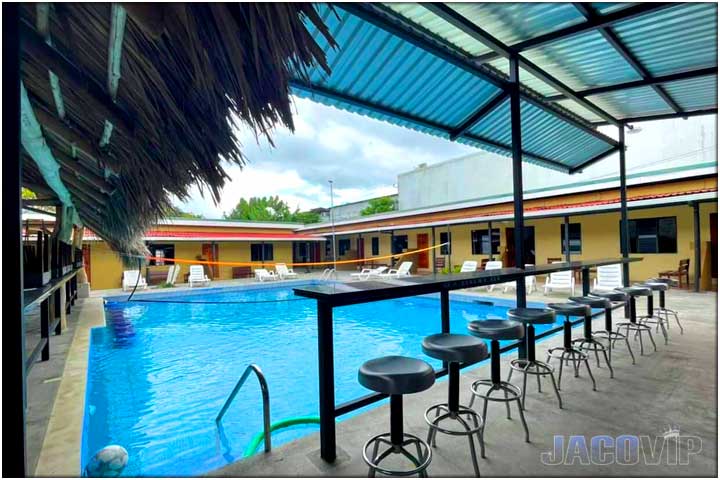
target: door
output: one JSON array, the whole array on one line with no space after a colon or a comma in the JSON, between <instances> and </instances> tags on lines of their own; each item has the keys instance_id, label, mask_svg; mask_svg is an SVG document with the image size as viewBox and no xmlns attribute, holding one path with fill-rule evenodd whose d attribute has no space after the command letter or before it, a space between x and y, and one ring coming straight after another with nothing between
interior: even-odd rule
<instances>
[{"instance_id":1,"label":"door","mask_svg":"<svg viewBox=\"0 0 720 480\"><path fill-rule=\"evenodd\" d=\"M208 244L202 244L202 255L206 260L210 262L214 262L218 260L219 254L219 245L213 243ZM211 272L209 276L213 279L219 278L219 272L218 265L211 264L205 266L205 272Z\"/></svg>"},{"instance_id":2,"label":"door","mask_svg":"<svg viewBox=\"0 0 720 480\"><path fill-rule=\"evenodd\" d=\"M92 282L91 281L91 253L89 244L83 244L82 247L83 261L88 283Z\"/></svg>"},{"instance_id":3,"label":"door","mask_svg":"<svg viewBox=\"0 0 720 480\"><path fill-rule=\"evenodd\" d=\"M535 251L535 243L534 226L526 226L524 229L524 264L536 264ZM505 267L512 267L516 266L515 250L514 233L515 233L514 228L506 228L506 251L505 258L501 258Z\"/></svg>"},{"instance_id":4,"label":"door","mask_svg":"<svg viewBox=\"0 0 720 480\"><path fill-rule=\"evenodd\" d=\"M423 233L421 234L417 234L417 250L427 249L429 246L429 237L427 233ZM418 252L418 268L422 268L426 269L429 268L429 251Z\"/></svg>"},{"instance_id":5,"label":"door","mask_svg":"<svg viewBox=\"0 0 720 480\"><path fill-rule=\"evenodd\" d=\"M710 226L711 248L712 272L712 278L717 279L718 277L718 233L717 235L718 220L717 213L710 213Z\"/></svg>"},{"instance_id":6,"label":"door","mask_svg":"<svg viewBox=\"0 0 720 480\"><path fill-rule=\"evenodd\" d=\"M356 244L357 250L357 259L360 260L365 258L364 253L365 253L364 244L364 238L360 237L357 240Z\"/></svg>"}]
</instances>

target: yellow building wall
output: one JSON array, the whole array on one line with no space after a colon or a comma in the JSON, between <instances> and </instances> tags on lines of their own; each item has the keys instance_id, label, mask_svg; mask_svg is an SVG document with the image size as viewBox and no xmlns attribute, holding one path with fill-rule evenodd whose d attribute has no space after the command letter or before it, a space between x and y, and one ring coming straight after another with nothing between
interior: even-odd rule
<instances>
[{"instance_id":1,"label":"yellow building wall","mask_svg":"<svg viewBox=\"0 0 720 480\"><path fill-rule=\"evenodd\" d=\"M123 266L119 256L104 242L87 242L90 246L90 280L91 288L96 290L105 289L120 288L122 285Z\"/></svg>"}]
</instances>

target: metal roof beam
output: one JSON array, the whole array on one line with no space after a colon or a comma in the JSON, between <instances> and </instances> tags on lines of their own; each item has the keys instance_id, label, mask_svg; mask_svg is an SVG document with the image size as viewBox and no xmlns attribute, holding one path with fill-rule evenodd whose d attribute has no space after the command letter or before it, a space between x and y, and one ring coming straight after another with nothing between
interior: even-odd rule
<instances>
[{"instance_id":1,"label":"metal roof beam","mask_svg":"<svg viewBox=\"0 0 720 480\"><path fill-rule=\"evenodd\" d=\"M619 151L620 147L616 146L611 149L596 156L588 160L577 166L570 169L570 174L580 173L586 168L602 159Z\"/></svg>"},{"instance_id":2,"label":"metal roof beam","mask_svg":"<svg viewBox=\"0 0 720 480\"><path fill-rule=\"evenodd\" d=\"M690 117L717 114L719 110L716 108L712 108L708 109L704 109L692 111L687 111L676 113L661 114L637 117L622 118L623 123L635 123L647 121L651 121L668 119L681 118L686 119ZM607 125L607 122L597 122L593 124L598 126Z\"/></svg>"},{"instance_id":3,"label":"metal roof beam","mask_svg":"<svg viewBox=\"0 0 720 480\"><path fill-rule=\"evenodd\" d=\"M422 6L463 32L479 41L507 59L516 54L512 50L466 17L445 4L435 3L423 3ZM518 55L520 66L534 76L551 86L579 104L614 125L619 126L619 122L611 115L587 100L577 95L574 91L551 75L530 61Z\"/></svg>"},{"instance_id":4,"label":"metal roof beam","mask_svg":"<svg viewBox=\"0 0 720 480\"><path fill-rule=\"evenodd\" d=\"M622 21L627 20L663 9L677 5L677 3L671 3L659 2L657 3L642 3L633 5L604 15L600 15L595 19L553 31L509 46L512 51L520 52L551 43L560 40L568 38L593 30L615 24ZM476 61L483 63L496 59L500 56L494 52L493 52L476 57Z\"/></svg>"},{"instance_id":5,"label":"metal roof beam","mask_svg":"<svg viewBox=\"0 0 720 480\"><path fill-rule=\"evenodd\" d=\"M377 112L400 121L407 122L445 134L449 137L454 130L451 126L444 125L384 106L370 102L318 85L307 83L293 78L289 83L292 88L319 95L357 107ZM465 132L457 137L484 144L490 147L502 150L509 153L511 149L510 145L505 144L477 135ZM568 166L550 158L523 151L523 156L540 162L569 173Z\"/></svg>"},{"instance_id":6,"label":"metal roof beam","mask_svg":"<svg viewBox=\"0 0 720 480\"><path fill-rule=\"evenodd\" d=\"M504 101L508 96L507 92L502 91L472 114L460 125L450 133L450 140L455 140L464 134L484 117L492 111Z\"/></svg>"},{"instance_id":7,"label":"metal roof beam","mask_svg":"<svg viewBox=\"0 0 720 480\"><path fill-rule=\"evenodd\" d=\"M652 78L652 74L642 64L609 26L599 28L599 32L603 37L623 58L643 79L647 80ZM652 88L663 100L667 104L676 112L682 112L681 108L661 86L653 83ZM592 20L600 16L590 3L582 3L578 2L573 4L588 20Z\"/></svg>"},{"instance_id":8,"label":"metal roof beam","mask_svg":"<svg viewBox=\"0 0 720 480\"><path fill-rule=\"evenodd\" d=\"M658 85L678 81L717 75L718 71L718 67L709 67L672 74L616 84L592 88L574 92L579 96L583 97L622 90L640 87ZM549 96L543 99L550 102L562 100L567 98L564 94Z\"/></svg>"}]
</instances>

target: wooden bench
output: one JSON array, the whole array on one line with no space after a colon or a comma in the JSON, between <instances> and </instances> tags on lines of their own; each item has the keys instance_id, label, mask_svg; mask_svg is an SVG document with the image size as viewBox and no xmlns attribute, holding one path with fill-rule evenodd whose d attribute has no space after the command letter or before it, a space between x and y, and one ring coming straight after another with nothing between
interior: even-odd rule
<instances>
[{"instance_id":1,"label":"wooden bench","mask_svg":"<svg viewBox=\"0 0 720 480\"><path fill-rule=\"evenodd\" d=\"M253 272L251 267L247 266L240 266L236 267L232 267L232 279L249 278L253 277Z\"/></svg>"}]
</instances>

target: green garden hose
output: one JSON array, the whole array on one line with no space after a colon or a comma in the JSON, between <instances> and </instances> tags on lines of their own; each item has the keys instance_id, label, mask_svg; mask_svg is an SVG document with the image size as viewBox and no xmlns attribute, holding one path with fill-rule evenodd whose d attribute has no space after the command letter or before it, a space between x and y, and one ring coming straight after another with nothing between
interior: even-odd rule
<instances>
[{"instance_id":1,"label":"green garden hose","mask_svg":"<svg viewBox=\"0 0 720 480\"><path fill-rule=\"evenodd\" d=\"M313 424L320 424L320 418L316 416L306 416L304 417L293 417L276 422L271 424L270 429L271 432L296 425ZM262 431L256 434L251 440L243 455L245 457L249 457L255 454L260 445L264 440L264 432Z\"/></svg>"}]
</instances>

